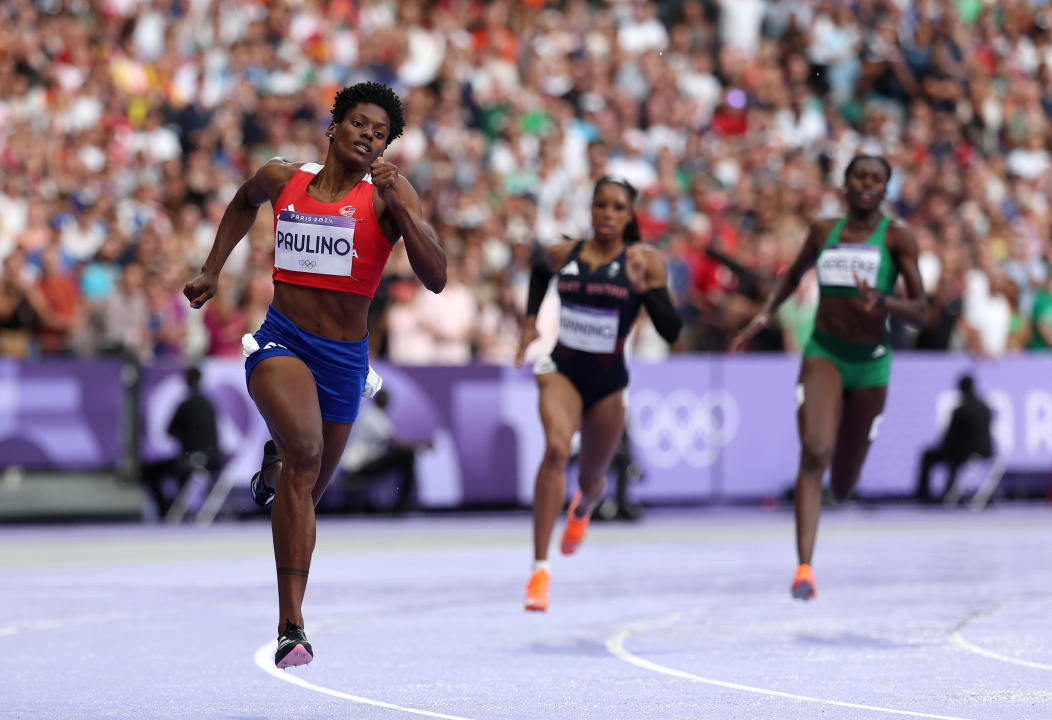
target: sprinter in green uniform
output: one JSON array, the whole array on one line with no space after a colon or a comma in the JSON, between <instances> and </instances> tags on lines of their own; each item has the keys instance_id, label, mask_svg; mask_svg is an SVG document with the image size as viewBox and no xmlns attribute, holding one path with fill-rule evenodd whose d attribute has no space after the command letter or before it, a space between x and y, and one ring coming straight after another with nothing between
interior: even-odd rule
<instances>
[{"instance_id":1,"label":"sprinter in green uniform","mask_svg":"<svg viewBox=\"0 0 1052 720\"><path fill-rule=\"evenodd\" d=\"M885 402L891 357L886 325L889 312L917 326L925 322L927 309L919 271L917 246L908 227L881 214L881 206L892 169L882 156L856 156L845 171L845 196L849 213L843 218L814 222L797 258L773 289L762 310L730 344L734 352L770 323L779 305L790 296L806 271L815 265L820 287L820 299L813 336L805 348L796 392L801 453L795 489L796 533L799 564L791 589L793 597L806 600L816 596L816 586L811 563L821 504L821 479L830 467L833 496L844 500L857 482L871 442L876 434ZM896 281L901 274L906 297L895 296Z\"/></svg>"}]
</instances>

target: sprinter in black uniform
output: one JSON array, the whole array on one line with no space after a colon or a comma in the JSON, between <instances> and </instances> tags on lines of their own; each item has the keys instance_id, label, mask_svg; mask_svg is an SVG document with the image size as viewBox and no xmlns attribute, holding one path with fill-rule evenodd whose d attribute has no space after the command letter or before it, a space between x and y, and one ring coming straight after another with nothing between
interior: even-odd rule
<instances>
[{"instance_id":1,"label":"sprinter in black uniform","mask_svg":"<svg viewBox=\"0 0 1052 720\"><path fill-rule=\"evenodd\" d=\"M548 248L532 268L527 312L515 367L521 366L528 346L538 337L535 318L555 268L562 302L558 342L552 353L534 366L539 388L539 407L546 438L545 453L537 473L533 510L535 561L526 594L525 609L542 612L548 607L550 574L547 558L549 541L565 496L565 469L571 454L571 438L580 428L579 489L572 500L561 544L563 554L572 554L584 538L591 512L602 498L607 470L624 431L625 408L622 396L629 380L623 353L624 342L642 306L646 308L658 332L670 343L677 338L681 324L667 291L665 264L657 250L638 244L640 232L633 206L637 191L621 177L605 176L597 182L592 199L593 239L567 242Z\"/></svg>"}]
</instances>

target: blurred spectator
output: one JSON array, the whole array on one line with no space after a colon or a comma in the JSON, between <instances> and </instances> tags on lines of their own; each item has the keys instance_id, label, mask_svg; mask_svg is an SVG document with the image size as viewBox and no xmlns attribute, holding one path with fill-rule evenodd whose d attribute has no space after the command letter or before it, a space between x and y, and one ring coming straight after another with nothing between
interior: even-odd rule
<instances>
[{"instance_id":1,"label":"blurred spectator","mask_svg":"<svg viewBox=\"0 0 1052 720\"><path fill-rule=\"evenodd\" d=\"M463 265L453 258L447 265L447 281L443 290L438 296L421 296L421 305L426 304L426 312L421 306L420 315L424 320L424 329L431 334L432 354L428 361L438 364L460 365L469 363L472 358L475 327L478 312L477 303L474 292L463 280Z\"/></svg>"},{"instance_id":2,"label":"blurred spectator","mask_svg":"<svg viewBox=\"0 0 1052 720\"><path fill-rule=\"evenodd\" d=\"M197 367L189 367L184 374L188 395L177 407L168 425L167 433L180 444L179 454L173 457L144 464L142 468L142 482L149 491L160 517L165 517L176 496L194 472L205 471L213 477L219 472L222 462L218 441L218 431L215 405L200 389L201 373ZM174 487L168 487L167 480L174 480Z\"/></svg>"},{"instance_id":3,"label":"blurred spectator","mask_svg":"<svg viewBox=\"0 0 1052 720\"><path fill-rule=\"evenodd\" d=\"M182 293L171 288L178 287L178 281L169 272L160 274L155 281L149 284L146 291L148 303L149 315L148 328L153 357L180 357L184 351L184 344L187 334L187 323L189 308Z\"/></svg>"},{"instance_id":4,"label":"blurred spectator","mask_svg":"<svg viewBox=\"0 0 1052 720\"><path fill-rule=\"evenodd\" d=\"M63 259L57 244L52 244L44 250L41 256L41 273L37 286L46 308L42 313L42 321L38 335L40 353L47 355L69 354L73 349L73 334L79 326L81 313L79 291L76 280L72 274L63 267Z\"/></svg>"},{"instance_id":5,"label":"blurred spectator","mask_svg":"<svg viewBox=\"0 0 1052 720\"><path fill-rule=\"evenodd\" d=\"M223 357L241 357L242 351L241 338L250 329L246 317L237 303L236 276L225 272L220 278L216 294L204 308L203 321L209 338L208 351L209 355Z\"/></svg>"},{"instance_id":6,"label":"blurred spectator","mask_svg":"<svg viewBox=\"0 0 1052 720\"><path fill-rule=\"evenodd\" d=\"M505 276L499 276L492 291L496 298L491 302L486 302L479 311L478 322L478 362L504 365L511 364L514 360L521 332L521 319L519 310L517 293Z\"/></svg>"},{"instance_id":7,"label":"blurred spectator","mask_svg":"<svg viewBox=\"0 0 1052 720\"><path fill-rule=\"evenodd\" d=\"M380 389L371 402L363 403L340 462L340 476L337 482L346 489L360 488L378 480L389 473L397 473L397 498L392 509L399 513L409 512L415 506L416 480L416 453L420 447L431 447L431 442L409 443L396 438L394 425L387 412L389 396L386 390Z\"/></svg>"},{"instance_id":8,"label":"blurred spectator","mask_svg":"<svg viewBox=\"0 0 1052 720\"><path fill-rule=\"evenodd\" d=\"M391 287L385 328L387 356L395 364L414 365L426 364L434 358L434 339L427 327L428 302L421 302L417 299L420 295L417 285L408 280L398 280Z\"/></svg>"},{"instance_id":9,"label":"blurred spectator","mask_svg":"<svg viewBox=\"0 0 1052 720\"><path fill-rule=\"evenodd\" d=\"M25 262L25 252L19 248L7 255L3 261L3 274L0 278L0 352L6 355L24 357L30 354L33 334L47 310L47 302L32 280L32 274Z\"/></svg>"},{"instance_id":10,"label":"blurred spectator","mask_svg":"<svg viewBox=\"0 0 1052 720\"><path fill-rule=\"evenodd\" d=\"M133 262L126 265L112 293L107 296L95 310L94 325L96 329L97 350L107 354L120 354L140 360L150 357L150 341L148 332L149 310L145 287L144 272L141 265Z\"/></svg>"},{"instance_id":11,"label":"blurred spectator","mask_svg":"<svg viewBox=\"0 0 1052 720\"><path fill-rule=\"evenodd\" d=\"M112 294L123 271L119 261L122 250L121 244L122 240L119 235L114 234L107 237L100 246L93 259L82 266L80 275L81 291L82 298L89 304L96 305L103 301Z\"/></svg>"},{"instance_id":12,"label":"blurred spectator","mask_svg":"<svg viewBox=\"0 0 1052 720\"><path fill-rule=\"evenodd\" d=\"M945 463L948 468L948 476L944 492L953 485L960 467L971 458L989 458L993 456L993 444L991 432L992 414L989 406L975 394L973 377L965 375L957 381L961 400L952 415L948 426L940 443L924 452L921 459L915 494L916 499L926 502L935 501L930 488L930 472L935 465Z\"/></svg>"}]
</instances>

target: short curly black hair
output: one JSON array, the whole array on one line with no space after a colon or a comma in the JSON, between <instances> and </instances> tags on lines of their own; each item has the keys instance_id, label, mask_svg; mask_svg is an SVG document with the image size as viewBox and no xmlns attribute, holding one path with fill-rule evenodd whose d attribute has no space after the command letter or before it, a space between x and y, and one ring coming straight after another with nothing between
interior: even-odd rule
<instances>
[{"instance_id":1,"label":"short curly black hair","mask_svg":"<svg viewBox=\"0 0 1052 720\"><path fill-rule=\"evenodd\" d=\"M387 146L402 134L405 126L405 118L402 103L397 94L388 86L378 82L364 82L345 87L336 94L331 112L333 121L338 124L342 122L347 112L354 107L360 104L367 103L374 104L384 109L388 115L391 125L386 141Z\"/></svg>"}]
</instances>

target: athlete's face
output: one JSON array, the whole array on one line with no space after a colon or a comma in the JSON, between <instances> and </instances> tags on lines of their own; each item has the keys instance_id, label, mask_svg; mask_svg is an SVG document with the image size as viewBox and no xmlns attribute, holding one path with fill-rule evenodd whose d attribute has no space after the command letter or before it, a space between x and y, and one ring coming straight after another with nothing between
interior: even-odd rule
<instances>
[{"instance_id":1,"label":"athlete's face","mask_svg":"<svg viewBox=\"0 0 1052 720\"><path fill-rule=\"evenodd\" d=\"M386 149L390 128L390 120L386 111L379 106L371 103L362 103L349 108L341 123L331 123L328 132L332 137L333 148L339 158L367 168Z\"/></svg>"},{"instance_id":2,"label":"athlete's face","mask_svg":"<svg viewBox=\"0 0 1052 720\"><path fill-rule=\"evenodd\" d=\"M628 190L623 185L612 182L607 182L602 184L594 194L591 211L593 228L596 238L615 241L622 238L625 228L631 221L633 217L633 211L631 197Z\"/></svg>"},{"instance_id":3,"label":"athlete's face","mask_svg":"<svg viewBox=\"0 0 1052 720\"><path fill-rule=\"evenodd\" d=\"M884 164L875 159L863 159L855 162L846 178L845 190L847 201L850 207L865 210L870 210L878 208L883 200L886 192L889 178Z\"/></svg>"}]
</instances>

